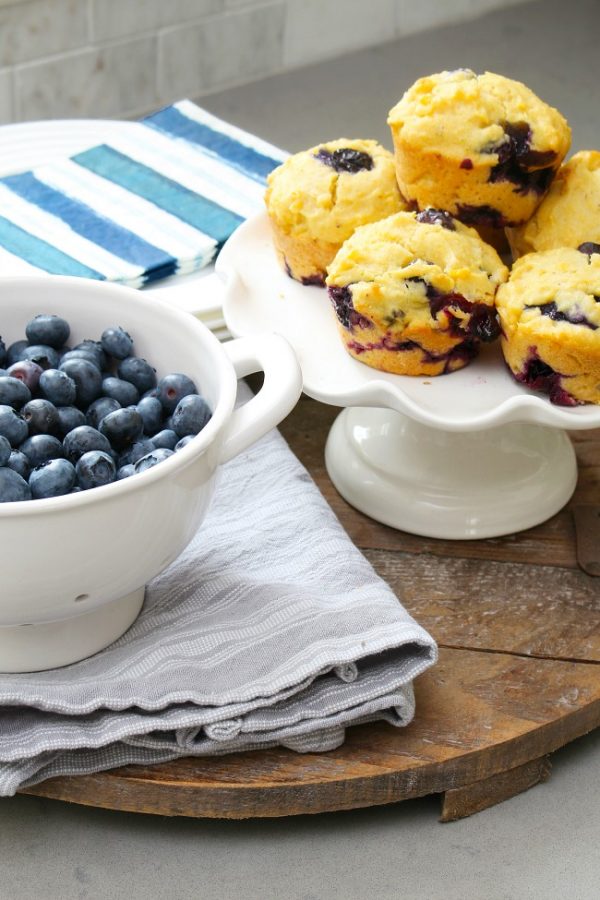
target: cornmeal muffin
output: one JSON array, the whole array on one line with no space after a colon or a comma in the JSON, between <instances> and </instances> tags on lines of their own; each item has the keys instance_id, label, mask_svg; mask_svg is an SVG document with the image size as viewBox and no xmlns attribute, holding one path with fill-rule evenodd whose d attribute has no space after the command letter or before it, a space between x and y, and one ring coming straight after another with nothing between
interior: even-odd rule
<instances>
[{"instance_id":1,"label":"cornmeal muffin","mask_svg":"<svg viewBox=\"0 0 600 900\"><path fill-rule=\"evenodd\" d=\"M514 258L531 252L541 251L562 247L577 248L582 245L593 245L600 251L600 151L580 151L560 168L546 196L530 220L520 227L506 230Z\"/></svg>"},{"instance_id":2,"label":"cornmeal muffin","mask_svg":"<svg viewBox=\"0 0 600 900\"><path fill-rule=\"evenodd\" d=\"M407 207L400 194L396 180L393 155L375 141L341 139L317 146L292 156L269 175L265 199L279 260L290 276L305 284L324 284L326 269L345 240L361 225L382 219Z\"/></svg>"},{"instance_id":3,"label":"cornmeal muffin","mask_svg":"<svg viewBox=\"0 0 600 900\"><path fill-rule=\"evenodd\" d=\"M518 225L530 218L547 190L570 145L570 128L559 112L542 101L523 84L492 73L480 75L465 69L421 78L407 91L387 117L394 140L397 178L402 194L418 208L433 206L445 209L465 223L478 228L499 229L509 225Z\"/></svg>"},{"instance_id":4,"label":"cornmeal muffin","mask_svg":"<svg viewBox=\"0 0 600 900\"><path fill-rule=\"evenodd\" d=\"M379 222L361 227L345 242L328 269L327 285L345 347L352 356L371 367L398 374L433 376L463 368L475 356L480 342L493 340L500 334L494 303L497 286L506 280L508 272L493 248L482 241L475 230L463 225L444 211L428 208L418 213L401 212Z\"/></svg>"},{"instance_id":5,"label":"cornmeal muffin","mask_svg":"<svg viewBox=\"0 0 600 900\"><path fill-rule=\"evenodd\" d=\"M507 364L517 380L530 388L548 393L553 403L568 406L584 403L600 403L600 254L581 252L569 247L525 255L515 263L508 282L500 287L497 296L497 305L502 327L502 348Z\"/></svg>"}]
</instances>

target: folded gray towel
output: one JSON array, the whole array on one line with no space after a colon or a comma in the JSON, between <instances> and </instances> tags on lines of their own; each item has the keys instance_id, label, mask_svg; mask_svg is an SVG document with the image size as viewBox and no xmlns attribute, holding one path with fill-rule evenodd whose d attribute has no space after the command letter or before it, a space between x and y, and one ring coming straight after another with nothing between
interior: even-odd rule
<instances>
[{"instance_id":1,"label":"folded gray towel","mask_svg":"<svg viewBox=\"0 0 600 900\"><path fill-rule=\"evenodd\" d=\"M311 479L275 431L223 468L209 515L184 553L148 585L144 607L137 621L119 640L97 655L64 668L29 674L0 675L0 794L6 795L50 777L94 772L125 764L162 762L182 756L220 754L281 744L299 751L331 750L343 742L346 726L381 718L399 727L408 724L414 715L412 680L438 658L434 640L413 620L349 539Z\"/></svg>"}]
</instances>

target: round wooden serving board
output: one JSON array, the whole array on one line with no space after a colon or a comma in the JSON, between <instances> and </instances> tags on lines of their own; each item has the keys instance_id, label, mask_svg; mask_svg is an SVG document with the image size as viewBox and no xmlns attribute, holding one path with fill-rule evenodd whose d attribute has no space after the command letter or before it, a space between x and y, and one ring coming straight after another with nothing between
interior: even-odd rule
<instances>
[{"instance_id":1,"label":"round wooden serving board","mask_svg":"<svg viewBox=\"0 0 600 900\"><path fill-rule=\"evenodd\" d=\"M354 541L421 624L431 632L440 645L440 662L416 681L416 719L404 730L376 723L349 729L343 747L324 754L299 754L281 749L210 758L190 758L152 767L130 766L90 776L56 778L27 789L26 793L101 807L156 814L239 819L321 812L389 803L432 793L442 794L442 821L456 819L497 803L549 777L549 753L600 725L600 582L578 567L573 509L600 521L600 432L576 432L573 437L579 461L579 484L571 504L551 520L527 532L489 540L452 542L416 537L376 523L348 506L333 489L324 467L323 452L328 430L339 410L304 397L280 429L309 471ZM592 545L600 563L600 539Z\"/></svg>"}]
</instances>

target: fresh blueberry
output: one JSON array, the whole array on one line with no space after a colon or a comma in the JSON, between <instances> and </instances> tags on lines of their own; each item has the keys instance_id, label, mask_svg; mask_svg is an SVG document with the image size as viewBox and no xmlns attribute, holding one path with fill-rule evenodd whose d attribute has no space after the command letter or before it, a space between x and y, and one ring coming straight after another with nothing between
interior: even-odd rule
<instances>
[{"instance_id":1,"label":"fresh blueberry","mask_svg":"<svg viewBox=\"0 0 600 900\"><path fill-rule=\"evenodd\" d=\"M63 440L64 456L71 462L76 463L78 459L86 453L91 451L96 450L109 454L111 449L110 443L107 437L98 430L88 425L83 425L75 428L68 433Z\"/></svg>"},{"instance_id":2,"label":"fresh blueberry","mask_svg":"<svg viewBox=\"0 0 600 900\"><path fill-rule=\"evenodd\" d=\"M188 376L178 373L170 373L159 380L157 387L157 396L167 414L172 414L180 400L185 396L198 394L195 384Z\"/></svg>"},{"instance_id":3,"label":"fresh blueberry","mask_svg":"<svg viewBox=\"0 0 600 900\"><path fill-rule=\"evenodd\" d=\"M137 405L137 409L142 418L144 431L147 435L154 435L161 429L163 417L163 406L158 398L147 397L140 400Z\"/></svg>"},{"instance_id":4,"label":"fresh blueberry","mask_svg":"<svg viewBox=\"0 0 600 900\"><path fill-rule=\"evenodd\" d=\"M0 336L0 366L4 366L7 360L7 355L8 357L6 346L4 342Z\"/></svg>"},{"instance_id":5,"label":"fresh blueberry","mask_svg":"<svg viewBox=\"0 0 600 900\"><path fill-rule=\"evenodd\" d=\"M0 502L11 502L31 499L31 491L27 482L15 471L11 468L5 467L0 469Z\"/></svg>"},{"instance_id":6,"label":"fresh blueberry","mask_svg":"<svg viewBox=\"0 0 600 900\"><path fill-rule=\"evenodd\" d=\"M135 474L135 469L133 464L128 464L120 467L117 471L116 476L116 480L121 480L125 478L129 477Z\"/></svg>"},{"instance_id":7,"label":"fresh blueberry","mask_svg":"<svg viewBox=\"0 0 600 900\"><path fill-rule=\"evenodd\" d=\"M57 434L59 430L59 421L56 407L48 400L35 398L25 404L21 410L22 417L27 422L30 435L41 434Z\"/></svg>"},{"instance_id":8,"label":"fresh blueberry","mask_svg":"<svg viewBox=\"0 0 600 900\"><path fill-rule=\"evenodd\" d=\"M155 448L161 448L173 450L180 439L176 432L171 429L164 429L152 436L152 442Z\"/></svg>"},{"instance_id":9,"label":"fresh blueberry","mask_svg":"<svg viewBox=\"0 0 600 900\"><path fill-rule=\"evenodd\" d=\"M105 485L114 481L116 477L116 466L111 456L105 452L94 450L81 455L75 466L78 483L81 488L85 490Z\"/></svg>"},{"instance_id":10,"label":"fresh blueberry","mask_svg":"<svg viewBox=\"0 0 600 900\"><path fill-rule=\"evenodd\" d=\"M74 347L72 352L83 352L91 354L95 357L95 363L102 372L106 369L108 362L106 354L103 349L101 343L97 341L86 339Z\"/></svg>"},{"instance_id":11,"label":"fresh blueberry","mask_svg":"<svg viewBox=\"0 0 600 900\"><path fill-rule=\"evenodd\" d=\"M119 377L133 384L141 394L155 387L157 383L156 372L144 358L130 356L119 363L117 372Z\"/></svg>"},{"instance_id":12,"label":"fresh blueberry","mask_svg":"<svg viewBox=\"0 0 600 900\"><path fill-rule=\"evenodd\" d=\"M65 406L63 407L57 407L58 421L58 434L63 438L71 431L75 428L86 424L86 416L83 411L74 406Z\"/></svg>"},{"instance_id":13,"label":"fresh blueberry","mask_svg":"<svg viewBox=\"0 0 600 900\"><path fill-rule=\"evenodd\" d=\"M8 376L0 376L0 405L6 405L11 406L16 409L19 409L31 400L31 393L28 387L21 380Z\"/></svg>"},{"instance_id":14,"label":"fresh blueberry","mask_svg":"<svg viewBox=\"0 0 600 900\"><path fill-rule=\"evenodd\" d=\"M133 465L136 473L142 472L153 467L174 454L174 452L170 450L162 448L154 450L142 457Z\"/></svg>"},{"instance_id":15,"label":"fresh blueberry","mask_svg":"<svg viewBox=\"0 0 600 900\"><path fill-rule=\"evenodd\" d=\"M57 368L60 361L60 356L57 350L47 345L28 345L23 350L21 354L21 360L27 359L38 364L42 369Z\"/></svg>"},{"instance_id":16,"label":"fresh blueberry","mask_svg":"<svg viewBox=\"0 0 600 900\"><path fill-rule=\"evenodd\" d=\"M131 354L133 347L133 341L131 337L125 330L120 327L112 327L106 329L101 336L101 344L104 351L109 355L120 360L124 359Z\"/></svg>"},{"instance_id":17,"label":"fresh blueberry","mask_svg":"<svg viewBox=\"0 0 600 900\"><path fill-rule=\"evenodd\" d=\"M102 392L104 396L110 397L118 401L121 406L124 407L137 404L141 395L135 386L129 382L113 376L106 376L102 382Z\"/></svg>"},{"instance_id":18,"label":"fresh blueberry","mask_svg":"<svg viewBox=\"0 0 600 900\"><path fill-rule=\"evenodd\" d=\"M29 342L25 340L19 340L11 343L7 349L7 355L6 362L9 366L14 363L20 360L22 351L27 347Z\"/></svg>"},{"instance_id":19,"label":"fresh blueberry","mask_svg":"<svg viewBox=\"0 0 600 900\"><path fill-rule=\"evenodd\" d=\"M76 397L76 383L67 373L58 369L49 369L41 372L39 379L39 390L42 396L51 402L56 406L70 406L74 404Z\"/></svg>"},{"instance_id":20,"label":"fresh blueberry","mask_svg":"<svg viewBox=\"0 0 600 900\"><path fill-rule=\"evenodd\" d=\"M157 398L157 391L158 389L156 385L155 387L151 388L143 393L141 399L145 399L149 397Z\"/></svg>"},{"instance_id":21,"label":"fresh blueberry","mask_svg":"<svg viewBox=\"0 0 600 900\"><path fill-rule=\"evenodd\" d=\"M8 461L7 466L15 471L26 480L28 479L31 467L28 459L25 454L18 450L12 450Z\"/></svg>"},{"instance_id":22,"label":"fresh blueberry","mask_svg":"<svg viewBox=\"0 0 600 900\"><path fill-rule=\"evenodd\" d=\"M156 449L153 440L149 438L142 437L124 450L119 455L117 461L118 466L122 467L129 464L134 464L140 458Z\"/></svg>"},{"instance_id":23,"label":"fresh blueberry","mask_svg":"<svg viewBox=\"0 0 600 900\"><path fill-rule=\"evenodd\" d=\"M182 438L178 440L175 446L174 451L178 451L184 448L191 441L192 441L195 435L187 435Z\"/></svg>"},{"instance_id":24,"label":"fresh blueberry","mask_svg":"<svg viewBox=\"0 0 600 900\"><path fill-rule=\"evenodd\" d=\"M6 437L0 435L0 467L7 466L12 450L11 444Z\"/></svg>"},{"instance_id":25,"label":"fresh blueberry","mask_svg":"<svg viewBox=\"0 0 600 900\"><path fill-rule=\"evenodd\" d=\"M198 434L211 418L211 412L209 407L204 398L197 394L187 396L180 400L172 416L173 422L173 430L181 437Z\"/></svg>"},{"instance_id":26,"label":"fresh blueberry","mask_svg":"<svg viewBox=\"0 0 600 900\"><path fill-rule=\"evenodd\" d=\"M135 407L116 410L105 417L100 424L100 432L107 437L114 448L122 450L134 443L143 434L143 421L141 416Z\"/></svg>"},{"instance_id":27,"label":"fresh blueberry","mask_svg":"<svg viewBox=\"0 0 600 900\"><path fill-rule=\"evenodd\" d=\"M64 495L70 493L76 482L76 470L72 463L63 458L59 459L51 459L32 470L29 477L29 485L33 499L39 499Z\"/></svg>"},{"instance_id":28,"label":"fresh blueberry","mask_svg":"<svg viewBox=\"0 0 600 900\"><path fill-rule=\"evenodd\" d=\"M35 317L26 325L25 333L30 344L40 344L50 346L58 350L65 344L69 337L70 333L70 327L67 321L59 316L55 315L50 315L42 314Z\"/></svg>"},{"instance_id":29,"label":"fresh blueberry","mask_svg":"<svg viewBox=\"0 0 600 900\"><path fill-rule=\"evenodd\" d=\"M61 354L60 363L62 363L71 360L80 360L82 359L91 363L98 368L98 355L90 349L70 349Z\"/></svg>"},{"instance_id":30,"label":"fresh blueberry","mask_svg":"<svg viewBox=\"0 0 600 900\"><path fill-rule=\"evenodd\" d=\"M86 414L86 423L94 428L98 429L103 418L107 415L121 408L120 403L116 400L110 397L103 396L94 401L88 408Z\"/></svg>"},{"instance_id":31,"label":"fresh blueberry","mask_svg":"<svg viewBox=\"0 0 600 900\"><path fill-rule=\"evenodd\" d=\"M16 411L12 406L6 405L0 405L0 435L4 436L10 443L13 447L17 447L29 436L29 430L26 422Z\"/></svg>"},{"instance_id":32,"label":"fresh blueberry","mask_svg":"<svg viewBox=\"0 0 600 900\"><path fill-rule=\"evenodd\" d=\"M18 448L27 458L31 467L34 468L40 465L47 460L61 458L65 456L62 443L56 437L44 434L32 436L26 439Z\"/></svg>"},{"instance_id":33,"label":"fresh blueberry","mask_svg":"<svg viewBox=\"0 0 600 900\"><path fill-rule=\"evenodd\" d=\"M64 372L72 378L76 386L76 405L83 409L87 409L90 404L101 395L102 389L102 375L98 367L92 363L84 359L71 358L60 363L60 370Z\"/></svg>"},{"instance_id":34,"label":"fresh blueberry","mask_svg":"<svg viewBox=\"0 0 600 900\"><path fill-rule=\"evenodd\" d=\"M33 392L38 388L40 376L44 370L36 363L30 360L22 360L12 364L7 371L8 375L21 381Z\"/></svg>"}]
</instances>

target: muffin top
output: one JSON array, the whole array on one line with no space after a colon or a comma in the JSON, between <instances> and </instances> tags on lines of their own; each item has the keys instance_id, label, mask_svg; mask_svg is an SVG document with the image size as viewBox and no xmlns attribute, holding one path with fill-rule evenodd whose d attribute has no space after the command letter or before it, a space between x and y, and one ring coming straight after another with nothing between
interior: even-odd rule
<instances>
[{"instance_id":1,"label":"muffin top","mask_svg":"<svg viewBox=\"0 0 600 900\"><path fill-rule=\"evenodd\" d=\"M413 145L421 145L429 151L453 158L467 168L476 163L490 164L490 156L494 165L504 164L509 153L530 170L550 166L565 155L570 144L570 129L564 117L556 110L542 101L522 83L488 72L478 75L466 68L455 71L447 71L419 79L389 113L388 124L395 130L402 130L402 139Z\"/></svg>"},{"instance_id":2,"label":"muffin top","mask_svg":"<svg viewBox=\"0 0 600 900\"><path fill-rule=\"evenodd\" d=\"M508 338L517 329L530 329L537 334L571 335L578 334L583 341L595 343L600 351L600 254L583 252L569 248L560 248L552 250L528 254L517 261L514 265L508 282L499 288L496 301L504 331Z\"/></svg>"},{"instance_id":3,"label":"muffin top","mask_svg":"<svg viewBox=\"0 0 600 900\"><path fill-rule=\"evenodd\" d=\"M269 213L280 227L296 237L306 237L339 245L360 225L378 220L406 208L397 186L393 155L374 140L355 140L343 138L319 145L290 157L269 175L265 199Z\"/></svg>"},{"instance_id":4,"label":"muffin top","mask_svg":"<svg viewBox=\"0 0 600 900\"><path fill-rule=\"evenodd\" d=\"M519 254L562 247L576 248L583 244L595 243L600 250L600 151L579 151L560 168L547 195L530 220L522 226L513 230L510 238L514 251Z\"/></svg>"},{"instance_id":5,"label":"muffin top","mask_svg":"<svg viewBox=\"0 0 600 900\"><path fill-rule=\"evenodd\" d=\"M470 305L475 303L493 306L497 286L507 278L508 271L493 248L482 241L475 230L462 224L444 211L429 208L419 213L400 212L381 221L361 227L345 242L328 268L326 283L329 287L351 287L354 309L383 328L388 327L430 326L444 310L453 307L452 315L459 318L470 313Z\"/></svg>"}]
</instances>

